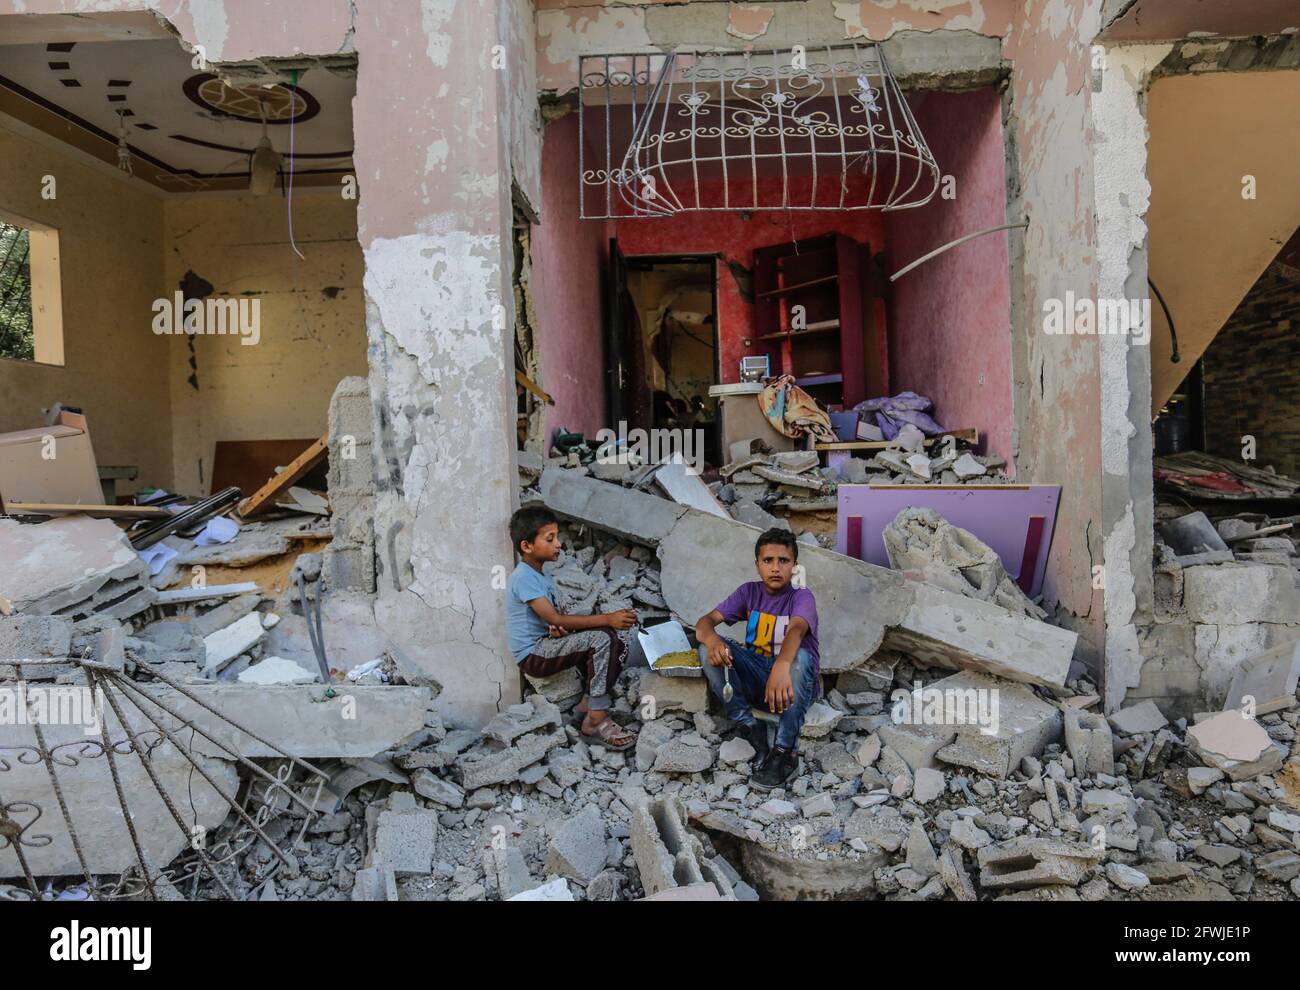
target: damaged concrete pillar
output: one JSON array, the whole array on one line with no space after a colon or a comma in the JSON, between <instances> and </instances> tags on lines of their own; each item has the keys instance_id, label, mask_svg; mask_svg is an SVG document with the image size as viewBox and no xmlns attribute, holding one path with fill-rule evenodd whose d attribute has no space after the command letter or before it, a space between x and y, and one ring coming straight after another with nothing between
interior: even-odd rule
<instances>
[{"instance_id":1,"label":"damaged concrete pillar","mask_svg":"<svg viewBox=\"0 0 1300 990\"><path fill-rule=\"evenodd\" d=\"M374 503L375 499L373 441L373 424L368 383L365 378L352 376L343 379L336 388L329 408L329 433L330 439L328 487L331 513L330 520L332 539L323 554L323 567L327 587L332 590L375 593Z\"/></svg>"},{"instance_id":2,"label":"damaged concrete pillar","mask_svg":"<svg viewBox=\"0 0 1300 990\"><path fill-rule=\"evenodd\" d=\"M519 696L517 669L507 647L503 574L514 566L506 528L515 495L515 405L512 339L512 176L526 196L537 168L532 22L527 4L420 3L416 0L396 0L356 10L355 29L359 61L356 106L401 110L356 114L354 158L360 190L359 237L364 251L371 394L375 399L374 452L376 471L377 619L417 671L442 685L436 704L447 724L480 725Z\"/></svg>"}]
</instances>

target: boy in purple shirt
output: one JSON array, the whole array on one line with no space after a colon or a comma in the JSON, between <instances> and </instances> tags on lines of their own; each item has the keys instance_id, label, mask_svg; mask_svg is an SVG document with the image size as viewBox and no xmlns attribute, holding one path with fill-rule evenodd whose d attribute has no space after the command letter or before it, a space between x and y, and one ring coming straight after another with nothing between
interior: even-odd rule
<instances>
[{"instance_id":1,"label":"boy in purple shirt","mask_svg":"<svg viewBox=\"0 0 1300 990\"><path fill-rule=\"evenodd\" d=\"M696 624L702 666L712 692L723 702L727 715L755 749L750 785L764 791L783 786L796 773L798 737L808 710L820 689L816 604L811 591L791 586L793 570L798 558L798 546L792 532L774 527L759 536L754 550L759 581L744 583ZM780 717L774 745L769 749L766 726L755 718L750 708L762 706ZM717 635L716 625L746 621L744 645ZM733 692L729 702L724 694L728 682Z\"/></svg>"}]
</instances>

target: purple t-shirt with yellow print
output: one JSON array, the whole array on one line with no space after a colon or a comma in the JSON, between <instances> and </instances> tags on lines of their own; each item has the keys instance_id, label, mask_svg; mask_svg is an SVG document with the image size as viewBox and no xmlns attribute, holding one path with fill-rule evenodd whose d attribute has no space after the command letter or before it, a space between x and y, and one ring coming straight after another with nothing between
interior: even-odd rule
<instances>
[{"instance_id":1,"label":"purple t-shirt with yellow print","mask_svg":"<svg viewBox=\"0 0 1300 990\"><path fill-rule=\"evenodd\" d=\"M744 583L715 608L727 624L745 621L745 644L761 656L774 658L779 654L790 619L796 616L803 618L809 627L800 644L811 656L815 670L819 673L820 665L817 635L818 623L815 600L811 590L790 586L776 594L769 593L762 581Z\"/></svg>"}]
</instances>

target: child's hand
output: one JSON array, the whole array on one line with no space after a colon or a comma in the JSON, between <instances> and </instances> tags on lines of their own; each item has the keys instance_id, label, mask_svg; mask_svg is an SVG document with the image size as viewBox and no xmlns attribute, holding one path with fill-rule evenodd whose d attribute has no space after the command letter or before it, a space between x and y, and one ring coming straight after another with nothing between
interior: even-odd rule
<instances>
[{"instance_id":1,"label":"child's hand","mask_svg":"<svg viewBox=\"0 0 1300 990\"><path fill-rule=\"evenodd\" d=\"M789 664L778 662L774 664L766 684L765 699L770 711L776 714L782 714L792 705L794 698L793 688Z\"/></svg>"},{"instance_id":2,"label":"child's hand","mask_svg":"<svg viewBox=\"0 0 1300 990\"><path fill-rule=\"evenodd\" d=\"M566 631L558 625L550 624L548 627L548 635L553 638L558 638L566 635Z\"/></svg>"},{"instance_id":3,"label":"child's hand","mask_svg":"<svg viewBox=\"0 0 1300 990\"><path fill-rule=\"evenodd\" d=\"M710 664L715 667L726 666L731 668L732 662L729 648L725 641L717 636L712 643L708 644L707 657Z\"/></svg>"},{"instance_id":4,"label":"child's hand","mask_svg":"<svg viewBox=\"0 0 1300 990\"><path fill-rule=\"evenodd\" d=\"M623 609L605 614L609 627L618 630L624 630L629 629L636 623L637 619L636 613L631 609Z\"/></svg>"}]
</instances>

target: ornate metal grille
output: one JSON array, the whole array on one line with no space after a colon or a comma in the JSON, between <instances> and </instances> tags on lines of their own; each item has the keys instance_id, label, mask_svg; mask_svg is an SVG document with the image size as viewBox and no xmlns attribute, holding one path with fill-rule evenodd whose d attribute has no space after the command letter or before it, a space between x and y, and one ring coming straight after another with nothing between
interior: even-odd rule
<instances>
[{"instance_id":1,"label":"ornate metal grille","mask_svg":"<svg viewBox=\"0 0 1300 990\"><path fill-rule=\"evenodd\" d=\"M683 52L590 56L581 58L579 148L581 216L590 219L666 216L688 211L759 210L897 210L925 205L936 192L941 174L878 44L758 52Z\"/></svg>"}]
</instances>

